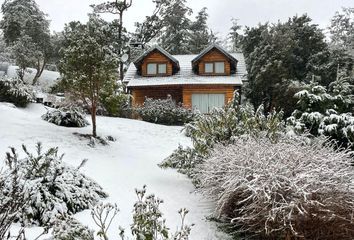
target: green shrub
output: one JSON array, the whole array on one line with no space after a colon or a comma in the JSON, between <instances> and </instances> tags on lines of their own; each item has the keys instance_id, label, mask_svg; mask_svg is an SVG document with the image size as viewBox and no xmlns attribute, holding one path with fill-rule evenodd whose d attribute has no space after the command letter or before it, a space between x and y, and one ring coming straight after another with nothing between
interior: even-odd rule
<instances>
[{"instance_id":1,"label":"green shrub","mask_svg":"<svg viewBox=\"0 0 354 240\"><path fill-rule=\"evenodd\" d=\"M166 98L168 99L156 99L156 100L149 98L146 99L143 106L136 109L136 111L144 121L161 124L168 125L182 125L191 121L194 119L195 115L192 110L184 108L182 105L175 103L171 97Z\"/></svg>"},{"instance_id":2,"label":"green shrub","mask_svg":"<svg viewBox=\"0 0 354 240\"><path fill-rule=\"evenodd\" d=\"M16 79L0 78L0 102L9 102L14 104L15 106L20 107L26 107L29 103L33 101L34 97L31 87L25 84L21 81Z\"/></svg>"}]
</instances>

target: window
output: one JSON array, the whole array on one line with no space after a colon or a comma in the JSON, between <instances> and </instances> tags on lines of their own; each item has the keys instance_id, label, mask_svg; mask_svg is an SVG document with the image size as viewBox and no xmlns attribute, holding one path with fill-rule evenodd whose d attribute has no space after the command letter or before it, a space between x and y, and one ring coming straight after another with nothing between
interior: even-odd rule
<instances>
[{"instance_id":1,"label":"window","mask_svg":"<svg viewBox=\"0 0 354 240\"><path fill-rule=\"evenodd\" d=\"M214 71L214 67L213 63L205 63L205 73L213 73Z\"/></svg>"},{"instance_id":2,"label":"window","mask_svg":"<svg viewBox=\"0 0 354 240\"><path fill-rule=\"evenodd\" d=\"M147 75L159 75L157 74L163 75L167 74L167 64L163 63L163 64L152 63L148 63L147 66Z\"/></svg>"},{"instance_id":3,"label":"window","mask_svg":"<svg viewBox=\"0 0 354 240\"><path fill-rule=\"evenodd\" d=\"M220 74L225 73L225 63L223 62L215 62L215 73Z\"/></svg>"},{"instance_id":4,"label":"window","mask_svg":"<svg viewBox=\"0 0 354 240\"><path fill-rule=\"evenodd\" d=\"M157 73L157 64L153 63L149 63L148 65L147 63L147 74L150 75L156 75Z\"/></svg>"},{"instance_id":5,"label":"window","mask_svg":"<svg viewBox=\"0 0 354 240\"><path fill-rule=\"evenodd\" d=\"M158 64L158 73L161 74L166 74L167 72L167 65L165 64Z\"/></svg>"},{"instance_id":6,"label":"window","mask_svg":"<svg viewBox=\"0 0 354 240\"><path fill-rule=\"evenodd\" d=\"M225 72L225 63L223 62L213 62L209 63L205 63L205 73L208 74L224 74Z\"/></svg>"}]
</instances>

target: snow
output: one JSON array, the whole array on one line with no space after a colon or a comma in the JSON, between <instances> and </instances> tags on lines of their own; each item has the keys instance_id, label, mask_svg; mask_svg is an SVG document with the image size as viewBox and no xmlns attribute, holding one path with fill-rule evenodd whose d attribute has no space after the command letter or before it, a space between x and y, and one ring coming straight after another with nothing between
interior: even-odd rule
<instances>
[{"instance_id":1,"label":"snow","mask_svg":"<svg viewBox=\"0 0 354 240\"><path fill-rule=\"evenodd\" d=\"M118 239L118 225L126 229L126 233L130 233L129 227L132 222L132 215L133 205L136 200L134 188L142 188L145 183L148 188L148 193L154 193L165 202L160 206L167 220L167 224L173 231L181 224L177 211L183 207L189 208L190 212L187 217L187 222L196 224L192 229L191 239L228 239L225 235L217 230L214 223L206 221L206 217L210 215L214 207L211 201L194 192L195 190L189 179L173 170L163 170L156 166L176 148L178 144L187 145L191 144L190 140L181 133L181 127L162 126L134 120L103 117L98 117L98 134L102 136L111 135L118 140L107 146L97 146L93 149L87 145L88 141L80 140L73 133L90 133L90 126L83 128L68 128L60 127L42 120L41 116L47 111L42 104L31 104L25 109L14 108L11 104L0 103L0 153L4 156L9 146L16 147L19 151L22 144L26 144L30 151L34 150L35 143L41 141L45 148L59 146L59 153L65 153L64 161L74 166L78 166L84 158L89 159L82 171L99 183L110 196L106 201L118 204L120 211L111 228L109 233L112 239ZM84 211L75 216L78 220L96 230L89 211ZM37 228L30 228L26 234L31 240L41 231Z\"/></svg>"},{"instance_id":2,"label":"snow","mask_svg":"<svg viewBox=\"0 0 354 240\"><path fill-rule=\"evenodd\" d=\"M55 84L60 76L59 72L44 70L41 76L38 81L43 90L49 90L49 88ZM9 66L7 70L7 76L11 78L13 78L17 77L17 71L18 67L16 66ZM29 72L26 72L24 78L25 81L32 81L36 73L36 70L32 68L28 68Z\"/></svg>"},{"instance_id":3,"label":"snow","mask_svg":"<svg viewBox=\"0 0 354 240\"><path fill-rule=\"evenodd\" d=\"M127 87L148 86L175 85L181 85L186 84L190 85L199 84L221 84L236 85L241 86L245 77L247 73L244 58L242 53L233 53L232 56L238 60L237 68L237 72L229 76L205 76L197 75L193 72L192 67L192 60L199 55L172 55L179 61L180 67L180 71L174 75L165 77L143 77L137 74L137 70L134 64L132 62L130 65L124 79L125 82L129 82Z\"/></svg>"}]
</instances>

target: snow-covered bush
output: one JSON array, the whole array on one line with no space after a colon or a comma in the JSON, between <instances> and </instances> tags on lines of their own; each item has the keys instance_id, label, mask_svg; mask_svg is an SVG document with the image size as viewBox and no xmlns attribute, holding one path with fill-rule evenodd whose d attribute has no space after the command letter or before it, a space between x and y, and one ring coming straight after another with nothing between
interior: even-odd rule
<instances>
[{"instance_id":1,"label":"snow-covered bush","mask_svg":"<svg viewBox=\"0 0 354 240\"><path fill-rule=\"evenodd\" d=\"M231 143L241 135L248 134L255 136L264 133L275 142L284 131L284 124L282 120L282 112L273 111L266 116L261 105L256 111L250 106L241 106L235 105L231 104L222 109L215 109L208 115L199 116L193 122L186 124L185 129L187 136L191 137L193 144L193 148L188 148L184 149L180 147L159 165L164 168L170 167L173 168L177 168L181 173L187 173L192 178L195 166L203 161L203 158L207 156L215 144L220 143L227 144Z\"/></svg>"},{"instance_id":2,"label":"snow-covered bush","mask_svg":"<svg viewBox=\"0 0 354 240\"><path fill-rule=\"evenodd\" d=\"M86 119L85 115L79 108L75 107L65 107L63 108L46 111L48 112L43 115L42 114L42 119L51 123L53 123L59 126L72 127L84 127L90 124L89 123Z\"/></svg>"},{"instance_id":3,"label":"snow-covered bush","mask_svg":"<svg viewBox=\"0 0 354 240\"><path fill-rule=\"evenodd\" d=\"M88 227L83 225L78 221L72 217L70 217L70 216L66 218L61 220L57 220L54 225L53 228L52 232L53 236L53 240L94 240L94 231L90 230Z\"/></svg>"},{"instance_id":4,"label":"snow-covered bush","mask_svg":"<svg viewBox=\"0 0 354 240\"><path fill-rule=\"evenodd\" d=\"M179 172L193 178L193 171L197 164L201 163L203 160L203 156L199 154L198 153L194 148L186 147L185 149L183 146L179 145L179 147L167 158L161 163L160 162L159 167L164 168L171 168L178 169Z\"/></svg>"},{"instance_id":5,"label":"snow-covered bush","mask_svg":"<svg viewBox=\"0 0 354 240\"><path fill-rule=\"evenodd\" d=\"M28 103L32 102L34 98L33 92L32 88L28 85L25 84L21 81L17 79L1 78L0 79L0 102L8 102L13 103L18 107L26 107Z\"/></svg>"},{"instance_id":6,"label":"snow-covered bush","mask_svg":"<svg viewBox=\"0 0 354 240\"><path fill-rule=\"evenodd\" d=\"M26 225L34 224L44 226L53 224L58 216L65 215L70 215L89 208L100 200L100 198L107 197L107 195L97 183L80 172L78 168L68 166L62 162L63 155L58 155L58 148L51 148L44 152L42 146L39 142L36 146L36 154L30 153L24 145L23 148L25 154L25 158L20 158L14 148L7 154L6 159L7 171L17 171L20 177L20 185L24 190L24 197L26 204L23 210L17 216L17 220ZM5 183L10 185L10 182Z\"/></svg>"},{"instance_id":7,"label":"snow-covered bush","mask_svg":"<svg viewBox=\"0 0 354 240\"><path fill-rule=\"evenodd\" d=\"M22 210L25 205L25 199L23 198L24 194L23 187L20 183L20 178L19 173L16 168L6 172L0 172L0 239L8 239L12 236L9 233L10 228L17 218L17 214L22 211Z\"/></svg>"},{"instance_id":8,"label":"snow-covered bush","mask_svg":"<svg viewBox=\"0 0 354 240\"><path fill-rule=\"evenodd\" d=\"M170 125L182 125L191 121L192 121L195 116L192 111L192 110L184 108L182 105L176 104L170 96L166 99L156 99L147 98L144 103L144 105L136 109L135 110L144 121L161 124Z\"/></svg>"},{"instance_id":9,"label":"snow-covered bush","mask_svg":"<svg viewBox=\"0 0 354 240\"><path fill-rule=\"evenodd\" d=\"M295 132L299 133L308 132L315 136L324 135L337 141L338 145L349 146L354 142L353 129L354 131L354 118L352 115L354 103L354 86L343 80L337 80L330 85L330 91L321 86L315 85L314 86L310 85L309 89L298 92L295 96L298 100L297 110L294 111L291 117L287 119L288 124L294 128Z\"/></svg>"},{"instance_id":10,"label":"snow-covered bush","mask_svg":"<svg viewBox=\"0 0 354 240\"><path fill-rule=\"evenodd\" d=\"M353 217L354 209L354 169L352 165L351 152L335 150L323 140L318 139L310 144L305 144L297 139L281 138L276 144L266 137L255 138L248 136L235 139L234 143L226 146L221 144L215 146L211 155L201 164L196 169L200 183L201 191L215 199L217 203L216 212L217 217L229 223L237 233L244 233L257 239L354 239L354 231Z\"/></svg>"}]
</instances>

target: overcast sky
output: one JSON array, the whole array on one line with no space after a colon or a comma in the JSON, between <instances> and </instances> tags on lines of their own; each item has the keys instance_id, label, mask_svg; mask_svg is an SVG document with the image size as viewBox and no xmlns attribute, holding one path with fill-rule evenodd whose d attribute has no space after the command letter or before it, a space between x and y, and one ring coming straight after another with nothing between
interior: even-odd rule
<instances>
[{"instance_id":1,"label":"overcast sky","mask_svg":"<svg viewBox=\"0 0 354 240\"><path fill-rule=\"evenodd\" d=\"M279 19L284 20L293 15L307 13L322 29L328 26L330 18L342 7L354 7L354 0L188 0L188 6L192 8L195 14L203 7L207 7L209 15L209 25L215 32L219 32L221 35L225 35L230 27L231 23L231 18L238 18L241 25L253 26L261 22L263 23L267 21L275 22ZM91 12L90 4L103 2L108 0L36 0L44 12L48 14L51 21L51 29L55 31L59 31L63 30L64 24L74 20L87 21L87 12ZM134 31L134 22L143 20L146 15L150 15L154 8L153 0L133 0L133 5L126 14L125 25L130 31Z\"/></svg>"}]
</instances>

